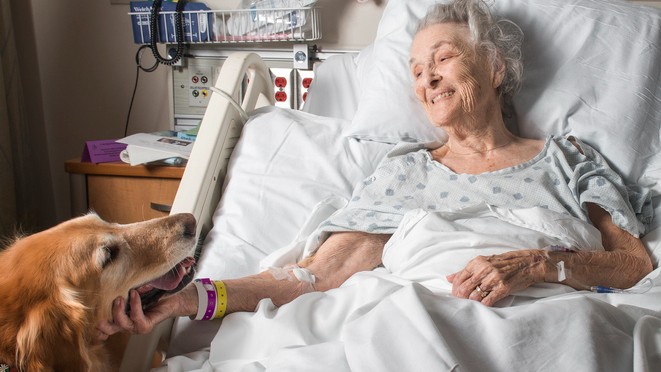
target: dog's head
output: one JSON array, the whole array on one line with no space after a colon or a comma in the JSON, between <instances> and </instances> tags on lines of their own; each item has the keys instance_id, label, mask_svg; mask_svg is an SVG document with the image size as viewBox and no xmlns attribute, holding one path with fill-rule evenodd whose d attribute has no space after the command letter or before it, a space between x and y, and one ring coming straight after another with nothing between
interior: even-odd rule
<instances>
[{"instance_id":1,"label":"dog's head","mask_svg":"<svg viewBox=\"0 0 661 372\"><path fill-rule=\"evenodd\" d=\"M105 222L93 213L63 223L45 231L19 239L0 254L0 296L3 300L3 310L0 315L0 357L5 358L13 351L19 361L29 359L43 348L51 348L50 356L60 347L73 347L82 352L93 341L95 325L102 319L110 319L112 302L117 296L126 296L130 289L137 287L140 293L157 299L160 294L182 288L192 279L193 252L195 245L196 223L192 214L181 214L133 224L122 225Z\"/></svg>"}]
</instances>

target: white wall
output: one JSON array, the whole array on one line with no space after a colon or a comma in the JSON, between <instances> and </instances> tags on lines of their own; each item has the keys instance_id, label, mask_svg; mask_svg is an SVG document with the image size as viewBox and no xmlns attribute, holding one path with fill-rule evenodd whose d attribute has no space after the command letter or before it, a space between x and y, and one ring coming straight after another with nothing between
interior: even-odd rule
<instances>
[{"instance_id":1,"label":"white wall","mask_svg":"<svg viewBox=\"0 0 661 372\"><path fill-rule=\"evenodd\" d=\"M43 120L47 133L48 149L34 149L43 153L44 162L49 162L55 197L56 216L59 221L70 217L69 179L62 166L65 160L79 157L85 140L118 138L123 136L125 120L134 83L136 67L134 59L137 47L133 42L127 0L98 0L89 1L69 0L11 0L22 67L22 78L27 95L29 116L36 120ZM385 0L372 0L365 4L359 4L353 0L318 0L324 15L322 22L324 38L328 48L342 48L355 49L372 39ZM130 133L160 130L168 128L167 76L165 67L160 67L157 71L149 74L141 72L138 89L131 118ZM240 0L207 0L208 4L214 8L232 9ZM642 4L661 6L661 0L653 1L634 1ZM111 3L125 1L124 5ZM146 57L147 65L153 60Z\"/></svg>"},{"instance_id":2,"label":"white wall","mask_svg":"<svg viewBox=\"0 0 661 372\"><path fill-rule=\"evenodd\" d=\"M29 55L28 46L34 43L36 60L28 60L23 65L31 70L22 72L25 86L34 86L33 78L38 77L40 96L26 89L28 111L41 111L47 132L48 149L34 149L42 152L43 159L50 163L55 199L56 216L59 221L70 217L69 181L63 165L65 160L80 157L85 140L117 138L123 137L125 121L135 77L135 65L134 58L136 47L133 43L127 5L111 5L110 0L83 1L69 0L36 0L12 1L12 9L23 17L32 17L17 27L16 35L22 54ZM154 73L148 74L142 73L131 122L131 131L153 131L167 126L168 116L164 107L167 95L165 69L160 69ZM32 23L34 40L29 40L27 34L19 31L26 23Z\"/></svg>"}]
</instances>

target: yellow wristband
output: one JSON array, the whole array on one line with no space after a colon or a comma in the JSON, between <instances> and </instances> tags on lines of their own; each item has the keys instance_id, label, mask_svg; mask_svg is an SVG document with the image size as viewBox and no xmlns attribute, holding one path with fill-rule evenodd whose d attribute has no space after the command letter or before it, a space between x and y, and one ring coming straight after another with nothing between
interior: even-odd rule
<instances>
[{"instance_id":1,"label":"yellow wristband","mask_svg":"<svg viewBox=\"0 0 661 372\"><path fill-rule=\"evenodd\" d=\"M216 319L222 318L225 314L227 306L227 293L225 285L223 281L213 281L214 285L215 285L217 294L216 299L217 303L216 310L215 314L213 318Z\"/></svg>"}]
</instances>

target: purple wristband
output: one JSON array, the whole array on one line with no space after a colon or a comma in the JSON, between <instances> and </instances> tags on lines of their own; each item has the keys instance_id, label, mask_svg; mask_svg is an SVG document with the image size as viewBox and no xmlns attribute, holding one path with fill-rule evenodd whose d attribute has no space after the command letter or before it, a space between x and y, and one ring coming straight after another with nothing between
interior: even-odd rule
<instances>
[{"instance_id":1,"label":"purple wristband","mask_svg":"<svg viewBox=\"0 0 661 372\"><path fill-rule=\"evenodd\" d=\"M209 320L213 319L215 312L216 302L216 291L215 286L210 279L206 278L199 279L204 287L207 293L207 299L208 297L207 306L202 320Z\"/></svg>"},{"instance_id":2,"label":"purple wristband","mask_svg":"<svg viewBox=\"0 0 661 372\"><path fill-rule=\"evenodd\" d=\"M574 249L569 247L557 245L550 245L543 248L544 249L549 251L562 252L573 253L578 252Z\"/></svg>"}]
</instances>

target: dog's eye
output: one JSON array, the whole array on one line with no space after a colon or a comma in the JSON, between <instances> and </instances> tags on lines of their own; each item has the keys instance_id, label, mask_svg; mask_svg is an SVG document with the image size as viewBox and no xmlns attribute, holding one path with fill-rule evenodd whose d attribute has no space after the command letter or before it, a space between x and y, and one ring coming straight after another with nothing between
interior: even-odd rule
<instances>
[{"instance_id":1,"label":"dog's eye","mask_svg":"<svg viewBox=\"0 0 661 372\"><path fill-rule=\"evenodd\" d=\"M104 259L102 263L102 267L104 268L111 263L116 259L119 253L119 247L115 245L107 245L102 248L104 252Z\"/></svg>"}]
</instances>

